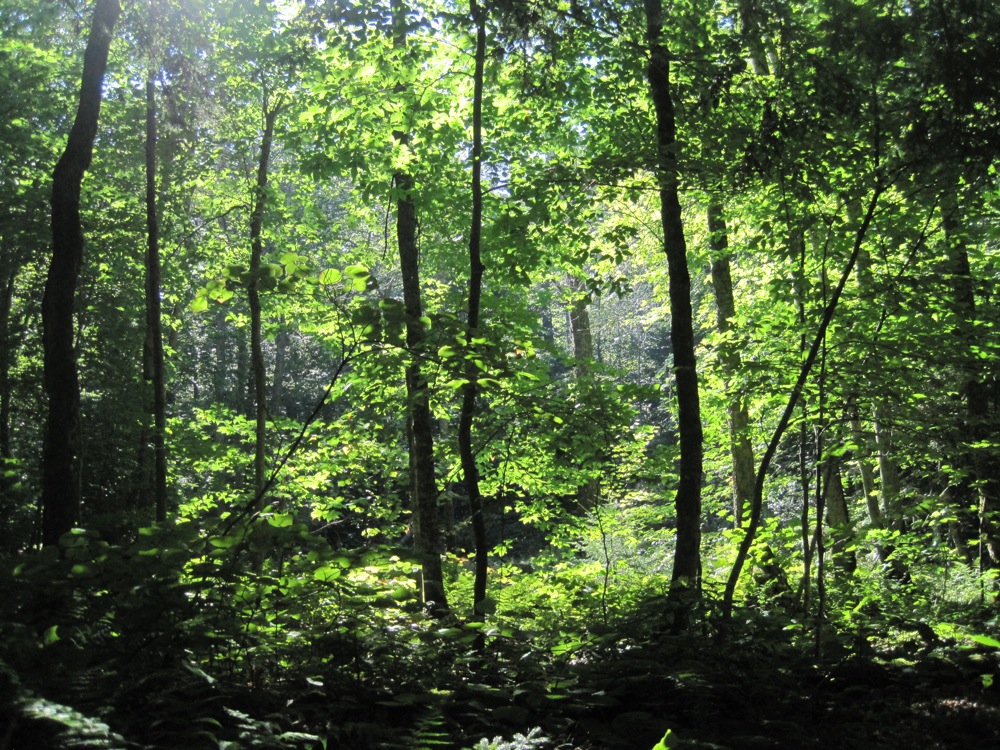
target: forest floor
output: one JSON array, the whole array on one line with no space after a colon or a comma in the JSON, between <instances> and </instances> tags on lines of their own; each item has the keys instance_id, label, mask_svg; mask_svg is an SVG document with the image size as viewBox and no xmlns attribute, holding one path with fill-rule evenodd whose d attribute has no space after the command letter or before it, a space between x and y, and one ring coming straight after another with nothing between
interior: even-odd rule
<instances>
[{"instance_id":1,"label":"forest floor","mask_svg":"<svg viewBox=\"0 0 1000 750\"><path fill-rule=\"evenodd\" d=\"M604 698L601 706L574 705L569 699L558 713L565 726L559 747L577 750L650 750L669 728L673 733L671 748L700 748L724 750L755 750L759 748L837 748L841 750L980 748L1000 748L1000 685L983 686L998 666L994 653L957 648L952 644L928 644L879 652L866 645L832 660L817 662L799 648L752 641L706 646L703 641L664 637L658 645L608 661L577 665L574 692Z\"/></svg>"},{"instance_id":2,"label":"forest floor","mask_svg":"<svg viewBox=\"0 0 1000 750\"><path fill-rule=\"evenodd\" d=\"M867 646L819 664L801 649L758 640L706 645L704 639L665 637L654 646L623 652L613 659L571 664L573 691L538 722L559 748L579 750L650 750L669 728L673 732L671 748L700 748L724 750L754 750L758 748L920 749L1000 747L1000 685L983 686L998 669L994 653L963 649L946 644L896 649L881 653Z\"/></svg>"},{"instance_id":3,"label":"forest floor","mask_svg":"<svg viewBox=\"0 0 1000 750\"><path fill-rule=\"evenodd\" d=\"M454 747L472 747L475 737L511 737L537 725L557 750L651 750L668 729L673 732L669 749L752 750L771 748L836 748L840 750L914 750L1000 748L1000 684L988 684L992 675L1000 673L995 652L957 647L954 643L914 641L880 651L863 642L848 648L835 640L826 648L832 655L817 662L813 649L774 640L773 635L723 642L702 637L663 637L634 648L567 660L557 674L549 673L548 686L480 684L466 678L457 680L442 708ZM390 726L403 717L384 700L382 718L369 717Z\"/></svg>"},{"instance_id":4,"label":"forest floor","mask_svg":"<svg viewBox=\"0 0 1000 750\"><path fill-rule=\"evenodd\" d=\"M652 750L668 729L673 733L667 747L712 750L831 748L842 750L972 750L1000 748L1000 665L997 651L936 640L929 644L917 638L880 649L863 641L849 645L831 636L824 658L817 660L811 643L782 642L774 632L726 641L704 636L664 637L587 656L578 654L547 672L546 680L500 678L506 660L477 666L464 675L454 673L451 689L439 691L434 734L410 735L405 747L482 747L477 738L499 738L495 746L528 748L536 745L510 740L536 726L554 750ZM396 748L402 736L390 727L413 726L419 702L428 716L426 697L381 694L355 697L355 708L326 718L333 748Z\"/></svg>"},{"instance_id":5,"label":"forest floor","mask_svg":"<svg viewBox=\"0 0 1000 750\"><path fill-rule=\"evenodd\" d=\"M300 748L317 746L306 737L323 738L329 750L422 750L426 748L530 750L651 750L670 729L669 749L738 750L833 748L840 750L987 750L1000 747L1000 650L940 639L926 626L929 641L906 632L877 643L826 634L822 658L817 659L813 640L773 628L750 628L723 640L716 634L677 636L651 634L545 659L528 641L495 640L478 656L459 645L459 659L441 642L438 665L450 664L448 670L396 669L383 680L337 681L348 676L339 666L320 679L292 680L268 690L249 685L226 691L218 681L197 678L201 671L163 672L163 678L184 684L160 685L153 676L142 696L127 692L143 709L121 705L109 716L113 727L135 740L126 747L189 748ZM108 741L66 744L44 715L22 718L4 732L4 712L0 709L0 750L34 750L69 747L125 747ZM207 722L232 739L224 743L203 732L191 732ZM302 741L278 741L277 724L302 733ZM61 724L61 729L83 727L76 719ZM250 715L277 720L273 725L250 719ZM546 741L516 741L519 734ZM211 712L223 705L238 709ZM155 723L141 720L155 714Z\"/></svg>"}]
</instances>

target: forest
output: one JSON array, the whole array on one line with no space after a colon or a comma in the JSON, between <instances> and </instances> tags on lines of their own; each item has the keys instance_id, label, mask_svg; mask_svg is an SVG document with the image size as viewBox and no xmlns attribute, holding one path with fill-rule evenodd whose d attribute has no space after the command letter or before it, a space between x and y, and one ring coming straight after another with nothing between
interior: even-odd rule
<instances>
[{"instance_id":1,"label":"forest","mask_svg":"<svg viewBox=\"0 0 1000 750\"><path fill-rule=\"evenodd\" d=\"M0 749L225 750L637 750L793 748L964 748L1000 746L1000 11L994 0L100 0L0 0Z\"/></svg>"}]
</instances>

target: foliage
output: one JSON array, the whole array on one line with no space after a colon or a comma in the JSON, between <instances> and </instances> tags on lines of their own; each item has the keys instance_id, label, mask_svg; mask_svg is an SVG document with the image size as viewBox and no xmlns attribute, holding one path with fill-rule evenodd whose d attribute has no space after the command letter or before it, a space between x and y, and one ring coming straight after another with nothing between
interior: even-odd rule
<instances>
[{"instance_id":1,"label":"foliage","mask_svg":"<svg viewBox=\"0 0 1000 750\"><path fill-rule=\"evenodd\" d=\"M990 2L674 2L664 24L678 132L675 150L694 318L704 449L701 578L687 635L665 635L675 623L667 602L676 547L679 442L670 313L673 292L663 249L644 7L628 3L238 2L155 0L126 7L106 78L95 158L82 192L86 248L75 312L75 350L80 372L83 518L59 546L39 547L39 448L45 431L40 301L46 284L49 178L69 128L89 9L42 0L0 7L0 514L0 695L6 746L288 748L613 746L616 731L635 747L669 747L697 707L732 706L735 725L741 696L706 699L699 689L754 674L753 691L793 676L803 685L837 685L836 669L901 658L933 673L939 658L963 665L962 675L995 675L1000 557L1000 342L996 215L1000 14ZM168 377L169 522L153 525L153 424L143 366L143 149L146 78L156 91L163 319ZM414 550L406 363L417 354L430 399L449 614L426 612ZM480 16L489 35L483 75L482 246L485 270L480 326L469 340L465 316L471 218L473 47ZM393 229L401 172L414 177L426 345L411 352ZM488 594L484 613L472 612L476 552L456 433L471 368L477 377L471 437L483 500ZM252 486L256 441L248 294L259 289L267 391L266 489ZM752 540L735 523L733 446L743 439L756 467L773 439L774 457L759 477L762 520ZM281 108L264 211L261 267L252 272L249 235L264 110ZM721 593L744 540L750 544L730 614ZM719 264L731 272L733 316L718 321ZM834 310L831 293L852 256L856 261ZM732 663L706 678L698 671L717 655ZM760 738L707 736L721 744L753 744ZM972 678L979 706L995 687ZM879 744L873 737L845 736L842 746ZM760 679L747 662L780 665ZM816 364L802 369L815 338ZM774 437L787 404L788 429Z\"/></svg>"},{"instance_id":2,"label":"foliage","mask_svg":"<svg viewBox=\"0 0 1000 750\"><path fill-rule=\"evenodd\" d=\"M542 735L540 727L534 727L526 734L516 733L509 742L498 736L489 741L483 737L471 750L533 750L544 746L548 739Z\"/></svg>"}]
</instances>

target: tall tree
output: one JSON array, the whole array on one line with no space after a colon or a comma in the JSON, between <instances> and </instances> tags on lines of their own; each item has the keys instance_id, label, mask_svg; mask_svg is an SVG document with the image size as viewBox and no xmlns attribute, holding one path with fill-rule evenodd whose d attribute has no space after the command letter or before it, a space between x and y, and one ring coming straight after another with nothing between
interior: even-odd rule
<instances>
[{"instance_id":1,"label":"tall tree","mask_svg":"<svg viewBox=\"0 0 1000 750\"><path fill-rule=\"evenodd\" d=\"M250 260L250 282L248 288L250 315L251 350L250 354L255 425L254 476L254 493L257 503L261 503L266 484L266 440L268 409L266 372L262 344L262 311L259 293L262 269L263 239L263 222L267 196L268 174L276 120L281 108L281 101L270 105L265 91L263 103L264 115L264 125L258 162L253 206L250 224L251 255Z\"/></svg>"},{"instance_id":2,"label":"tall tree","mask_svg":"<svg viewBox=\"0 0 1000 750\"><path fill-rule=\"evenodd\" d=\"M42 304L45 391L48 397L48 410L42 468L43 544L54 544L78 521L80 506L80 395L74 348L74 299L83 256L84 239L80 216L81 181L91 163L102 97L102 88L113 31L122 10L117 0L97 0L85 53L78 109L63 153L54 169L52 189L52 254Z\"/></svg>"},{"instance_id":3,"label":"tall tree","mask_svg":"<svg viewBox=\"0 0 1000 750\"><path fill-rule=\"evenodd\" d=\"M684 230L678 193L677 141L674 104L670 78L671 53L663 41L663 10L661 0L644 0L648 52L647 79L655 113L657 146L656 165L660 204L660 219L664 236L663 244L668 263L673 367L677 393L680 446L680 478L675 500L677 516L677 534L671 591L676 610L675 629L686 629L694 598L700 595L701 561L701 496L703 449L691 297L691 287Z\"/></svg>"},{"instance_id":4,"label":"tall tree","mask_svg":"<svg viewBox=\"0 0 1000 750\"><path fill-rule=\"evenodd\" d=\"M165 521L167 516L167 467L165 437L166 431L166 387L161 307L161 269L159 239L159 223L157 211L157 183L156 176L157 122L154 75L150 66L145 86L146 104L146 139L145 148L147 244L145 264L146 272L146 334L144 346L144 376L152 385L155 517L157 521ZM153 24L150 18L150 34Z\"/></svg>"},{"instance_id":5,"label":"tall tree","mask_svg":"<svg viewBox=\"0 0 1000 750\"><path fill-rule=\"evenodd\" d=\"M483 149L483 94L486 53L486 11L477 0L471 0L470 11L476 30L473 81L471 208L471 221L469 247L469 276L466 345L468 353L465 363L465 383L462 388L462 399L458 432L459 450L465 485L469 501L475 552L475 575L473 593L473 614L478 619L484 618L487 583L488 554L483 506L477 463L472 441L472 426L478 392L479 369L473 355L478 335L484 269L481 252L483 208L482 167Z\"/></svg>"},{"instance_id":6,"label":"tall tree","mask_svg":"<svg viewBox=\"0 0 1000 750\"><path fill-rule=\"evenodd\" d=\"M742 367L742 359L739 348L730 337L736 312L731 273L730 254L723 205L717 200L711 200L707 209L707 215L710 247L712 251L711 272L712 284L716 307L717 328L724 338L720 350L720 362L722 369L723 383L728 392L726 406L729 426L730 452L732 463L733 505L734 524L738 529L742 524L744 516L752 501L754 469L754 456L749 434L749 415L744 394L737 388L735 381Z\"/></svg>"},{"instance_id":7,"label":"tall tree","mask_svg":"<svg viewBox=\"0 0 1000 750\"><path fill-rule=\"evenodd\" d=\"M420 255L417 237L418 229L415 182L413 175L407 171L397 170L393 176L396 199L396 237L403 283L403 293L406 318L406 344L409 356L405 371L406 382L410 480L414 545L422 570L421 599L441 610L447 609L440 553L440 531L438 519L438 491L435 473L433 422L429 399L429 386L422 369L421 358L427 348L419 269ZM401 62L405 61L408 29L407 10L403 0L391 0L393 48L401 54ZM410 140L409 133L396 129L392 135L398 144L405 146ZM407 93L405 84L399 84L396 92L401 95Z\"/></svg>"}]
</instances>

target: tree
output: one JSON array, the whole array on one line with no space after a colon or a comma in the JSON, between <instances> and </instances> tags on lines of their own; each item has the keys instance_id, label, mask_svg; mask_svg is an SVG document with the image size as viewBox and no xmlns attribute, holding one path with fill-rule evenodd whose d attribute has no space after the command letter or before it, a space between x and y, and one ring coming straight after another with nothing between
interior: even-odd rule
<instances>
[{"instance_id":1,"label":"tree","mask_svg":"<svg viewBox=\"0 0 1000 750\"><path fill-rule=\"evenodd\" d=\"M143 375L152 384L155 518L160 522L166 521L167 511L166 402L166 380L163 339L161 301L161 268L159 238L159 219L157 209L156 153L157 145L157 118L153 67L151 62L145 83L146 105L146 142L145 146L147 250L146 255L146 335L143 354ZM148 26L151 49L155 23L154 4L150 3Z\"/></svg>"},{"instance_id":2,"label":"tree","mask_svg":"<svg viewBox=\"0 0 1000 750\"><path fill-rule=\"evenodd\" d=\"M97 0L85 54L79 104L66 147L53 173L52 200L52 257L43 299L44 383L49 402L42 472L43 544L52 545L77 521L80 506L79 463L80 397L73 343L73 309L76 286L82 260L84 240L80 218L80 195L82 179L91 162L100 109L103 79L114 28L121 11L117 0Z\"/></svg>"},{"instance_id":3,"label":"tree","mask_svg":"<svg viewBox=\"0 0 1000 750\"><path fill-rule=\"evenodd\" d=\"M406 379L411 500L413 511L413 531L415 551L421 563L421 594L423 601L442 611L448 606L444 588L439 546L438 491L435 473L433 422L430 406L428 384L422 368L421 359L426 350L426 336L420 282L415 181L410 172L399 170L392 175L396 197L396 237L403 283L403 297L406 315L406 342L409 358L406 368ZM407 43L407 12L402 0L392 0L392 44L404 60ZM405 147L410 138L405 130L394 130L393 137L398 144ZM400 83L396 93L406 94L406 87Z\"/></svg>"},{"instance_id":4,"label":"tree","mask_svg":"<svg viewBox=\"0 0 1000 750\"><path fill-rule=\"evenodd\" d=\"M686 629L693 598L700 595L701 563L700 550L701 534L702 433L687 253L678 192L677 152L675 113L670 78L670 52L663 42L663 12L660 0L645 0L646 38L649 51L647 77L656 120L657 154L656 164L664 247L669 267L671 323L674 377L676 382L681 453L680 462L680 478L675 501L677 513L677 538L673 574L673 597L676 608L675 629Z\"/></svg>"},{"instance_id":5,"label":"tree","mask_svg":"<svg viewBox=\"0 0 1000 750\"><path fill-rule=\"evenodd\" d=\"M261 503L266 486L266 438L268 411L267 384L261 337L262 333L261 308L259 292L262 269L263 238L262 234L264 213L267 196L268 172L276 120L281 108L281 102L270 104L265 93L264 100L264 128L262 136L250 226L251 253L250 257L248 295L251 319L250 323L251 341L251 368L253 380L255 427L254 476L254 494L257 504Z\"/></svg>"},{"instance_id":6,"label":"tree","mask_svg":"<svg viewBox=\"0 0 1000 750\"><path fill-rule=\"evenodd\" d=\"M472 122L471 226L469 236L469 273L466 344L465 382L462 387L462 399L458 430L459 450L466 492L468 496L475 549L475 578L473 592L473 617L484 618L487 590L488 552L479 475L472 439L472 428L478 394L479 368L475 361L479 324L484 267L482 260L482 234L483 198L482 175L483 145L483 94L486 53L486 26L487 10L476 0L471 0L470 13L476 30L473 78L474 82Z\"/></svg>"}]
</instances>

